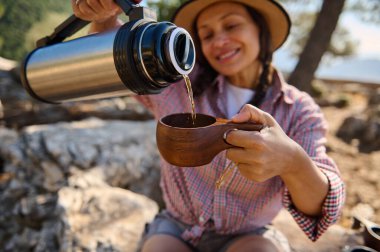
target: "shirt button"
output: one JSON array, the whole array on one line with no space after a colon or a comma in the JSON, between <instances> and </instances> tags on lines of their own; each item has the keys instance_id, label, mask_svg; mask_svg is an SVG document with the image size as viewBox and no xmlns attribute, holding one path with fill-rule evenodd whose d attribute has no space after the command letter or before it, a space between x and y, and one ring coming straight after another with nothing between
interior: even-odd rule
<instances>
[{"instance_id":1,"label":"shirt button","mask_svg":"<svg viewBox=\"0 0 380 252\"><path fill-rule=\"evenodd\" d=\"M203 223L205 221L203 216L200 216L199 218L199 222Z\"/></svg>"}]
</instances>

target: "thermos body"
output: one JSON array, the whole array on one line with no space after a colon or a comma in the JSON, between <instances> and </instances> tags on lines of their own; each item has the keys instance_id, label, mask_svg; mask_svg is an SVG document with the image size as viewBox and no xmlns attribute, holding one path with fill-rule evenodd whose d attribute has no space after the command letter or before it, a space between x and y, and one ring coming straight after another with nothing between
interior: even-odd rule
<instances>
[{"instance_id":1,"label":"thermos body","mask_svg":"<svg viewBox=\"0 0 380 252\"><path fill-rule=\"evenodd\" d=\"M102 33L94 34L67 41L38 48L33 51L25 58L21 71L21 77L24 87L32 96L41 101L52 103L114 97L135 94L156 94L160 92L171 84L179 81L186 74L190 73L195 63L195 48L191 37L186 30L180 28L169 22L157 22L145 19L138 19L127 23L117 29Z\"/></svg>"},{"instance_id":2,"label":"thermos body","mask_svg":"<svg viewBox=\"0 0 380 252\"><path fill-rule=\"evenodd\" d=\"M100 34L94 34L69 41L37 49L31 53L27 59L27 64L25 67L25 72L28 83L29 91L32 92L42 100L50 102L72 101L78 99L82 100L86 99L111 97L115 95L115 91L119 95L128 95L133 92L126 88L119 76L114 63L113 52L113 46L117 30Z\"/></svg>"}]
</instances>

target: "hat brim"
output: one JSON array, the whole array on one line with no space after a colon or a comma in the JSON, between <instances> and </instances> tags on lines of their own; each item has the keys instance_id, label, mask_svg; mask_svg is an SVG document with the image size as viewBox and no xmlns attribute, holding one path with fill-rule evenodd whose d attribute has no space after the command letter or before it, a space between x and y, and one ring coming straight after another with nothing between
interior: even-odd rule
<instances>
[{"instance_id":1,"label":"hat brim","mask_svg":"<svg viewBox=\"0 0 380 252\"><path fill-rule=\"evenodd\" d=\"M290 32L291 21L287 13L283 8L283 7L276 2L271 0L232 0L231 2L240 3L252 8L262 15L267 23L271 37L273 51L279 48L284 43ZM220 2L226 2L226 0L195 0L186 2L178 8L172 19L173 23L187 30L194 39L196 35L194 29L194 24L200 12L210 5Z\"/></svg>"}]
</instances>

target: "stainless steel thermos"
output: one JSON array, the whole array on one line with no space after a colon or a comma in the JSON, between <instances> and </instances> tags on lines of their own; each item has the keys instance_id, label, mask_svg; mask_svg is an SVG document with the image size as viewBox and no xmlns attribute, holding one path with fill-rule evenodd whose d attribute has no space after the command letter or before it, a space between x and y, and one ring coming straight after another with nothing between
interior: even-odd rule
<instances>
[{"instance_id":1,"label":"stainless steel thermos","mask_svg":"<svg viewBox=\"0 0 380 252\"><path fill-rule=\"evenodd\" d=\"M195 63L195 51L192 39L187 31L169 22L157 22L154 17L155 13L148 9L131 3L126 0L115 0L129 17L129 21L119 28L111 31L90 35L67 41L61 42L67 37L88 23L73 16L56 28L55 33L38 41L36 49L27 55L22 66L21 77L24 86L28 93L39 100L46 102L53 103L119 96L134 94L158 94L165 88L181 79L186 74L190 73Z\"/></svg>"}]
</instances>

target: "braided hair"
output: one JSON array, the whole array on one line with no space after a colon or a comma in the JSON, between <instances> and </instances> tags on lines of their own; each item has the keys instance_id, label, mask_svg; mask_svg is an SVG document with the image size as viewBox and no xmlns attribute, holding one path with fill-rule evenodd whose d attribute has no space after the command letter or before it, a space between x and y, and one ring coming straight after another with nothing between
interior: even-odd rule
<instances>
[{"instance_id":1,"label":"braided hair","mask_svg":"<svg viewBox=\"0 0 380 252\"><path fill-rule=\"evenodd\" d=\"M258 80L258 84L255 90L255 94L249 102L251 104L258 107L260 105L264 98L268 89L271 85L273 72L272 59L273 52L271 44L270 35L269 30L267 24L261 14L260 14L252 8L245 6L253 20L259 28L260 33L259 38L260 50L259 57L262 67L262 71L260 75ZM200 40L197 31L195 22L193 25L196 33L195 39L195 44L197 55L197 61L202 67L200 70L199 75L195 77L193 90L194 92L194 96L197 97L201 95L214 80L218 74L211 66L205 58L201 50L200 45Z\"/></svg>"},{"instance_id":2,"label":"braided hair","mask_svg":"<svg viewBox=\"0 0 380 252\"><path fill-rule=\"evenodd\" d=\"M262 70L257 87L256 88L256 92L254 96L249 103L253 105L258 107L262 102L270 85L271 85L272 81L273 72L272 59L273 52L271 47L271 39L269 31L267 24L262 16L252 8L246 7L249 13L254 21L258 26L260 31L259 40L260 47L259 60L262 66Z\"/></svg>"}]
</instances>

